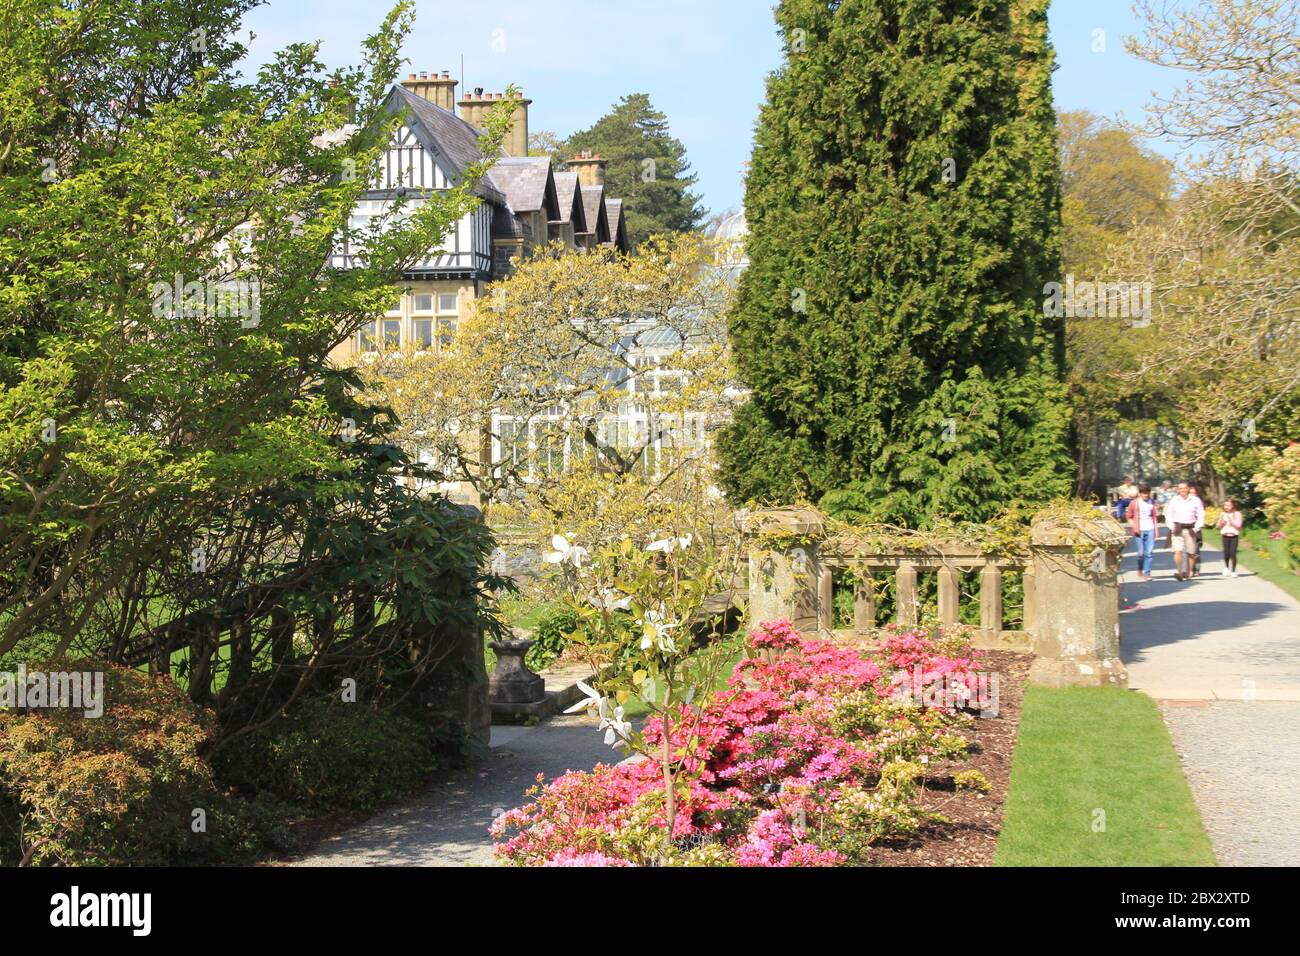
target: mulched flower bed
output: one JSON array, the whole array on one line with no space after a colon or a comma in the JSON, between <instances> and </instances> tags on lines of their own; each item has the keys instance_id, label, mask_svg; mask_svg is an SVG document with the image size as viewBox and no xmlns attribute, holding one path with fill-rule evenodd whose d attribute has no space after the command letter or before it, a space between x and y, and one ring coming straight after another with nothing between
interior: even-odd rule
<instances>
[{"instance_id":1,"label":"mulched flower bed","mask_svg":"<svg viewBox=\"0 0 1300 956\"><path fill-rule=\"evenodd\" d=\"M978 720L969 736L973 742L967 761L935 763L924 779L924 790L920 803L927 809L941 814L952 822L928 824L915 834L882 839L870 852L870 866L990 866L993 862L1007 794L1025 684L1032 656L1008 651L982 651L980 670L998 674L998 717ZM989 793L953 789L952 774L972 768L983 772L991 787Z\"/></svg>"}]
</instances>

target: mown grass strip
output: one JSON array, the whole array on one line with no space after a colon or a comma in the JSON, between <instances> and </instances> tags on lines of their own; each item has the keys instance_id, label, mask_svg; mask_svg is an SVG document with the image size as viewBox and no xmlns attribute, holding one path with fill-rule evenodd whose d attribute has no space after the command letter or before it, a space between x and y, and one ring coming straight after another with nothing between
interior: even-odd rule
<instances>
[{"instance_id":1,"label":"mown grass strip","mask_svg":"<svg viewBox=\"0 0 1300 956\"><path fill-rule=\"evenodd\" d=\"M1026 691L1004 820L995 863L1002 866L1214 866L1213 852L1156 702L1144 694L1115 688L1051 688L1030 685Z\"/></svg>"}]
</instances>

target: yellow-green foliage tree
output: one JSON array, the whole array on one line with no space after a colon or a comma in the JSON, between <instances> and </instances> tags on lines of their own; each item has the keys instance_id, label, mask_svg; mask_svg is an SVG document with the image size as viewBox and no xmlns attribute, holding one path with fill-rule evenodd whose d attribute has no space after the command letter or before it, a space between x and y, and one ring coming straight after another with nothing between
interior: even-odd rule
<instances>
[{"instance_id":1,"label":"yellow-green foliage tree","mask_svg":"<svg viewBox=\"0 0 1300 956\"><path fill-rule=\"evenodd\" d=\"M1085 111L1072 111L1058 116L1063 192L1063 272L1081 282L1108 282L1119 278L1109 257L1133 229L1160 223L1169 213L1172 170L1169 162L1141 145L1133 133ZM1067 381L1076 440L1077 487L1081 490L1089 483L1091 449L1098 430L1110 425L1146 431L1158 422L1159 412L1169 404L1160 389L1143 388L1128 377L1140 364L1143 351L1160 348L1159 329L1125 317L1095 316L1067 317Z\"/></svg>"},{"instance_id":2,"label":"yellow-green foliage tree","mask_svg":"<svg viewBox=\"0 0 1300 956\"><path fill-rule=\"evenodd\" d=\"M1147 131L1190 147L1193 158L1181 169L1182 193L1171 217L1132 230L1113 258L1119 270L1154 283L1160 347L1145 350L1127 380L1134 387L1165 389L1173 400L1183 457L1190 463L1215 463L1260 439L1295 438L1293 427L1300 402L1300 321L1300 181L1300 46L1296 41L1295 4L1289 0L1246 0L1230 4L1203 0L1175 9L1145 0L1137 5L1146 33L1128 44L1131 53L1145 60L1184 71L1190 78L1176 94L1149 105Z\"/></svg>"},{"instance_id":3,"label":"yellow-green foliage tree","mask_svg":"<svg viewBox=\"0 0 1300 956\"><path fill-rule=\"evenodd\" d=\"M520 264L512 276L495 286L462 321L456 339L440 350L386 355L373 369L372 388L390 404L400 420L399 440L409 452L431 459L447 480L471 487L496 520L523 520L550 534L558 529L605 541L649 521L659 501L705 500L712 481L711 440L737 395L724 322L732 288L719 245L688 234L651 239L632 256L620 257L547 251Z\"/></svg>"}]
</instances>

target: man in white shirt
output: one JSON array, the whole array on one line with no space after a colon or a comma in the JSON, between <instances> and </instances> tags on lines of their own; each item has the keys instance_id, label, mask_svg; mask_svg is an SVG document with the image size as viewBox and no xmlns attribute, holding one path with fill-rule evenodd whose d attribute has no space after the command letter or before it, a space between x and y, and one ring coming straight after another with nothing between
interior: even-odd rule
<instances>
[{"instance_id":1,"label":"man in white shirt","mask_svg":"<svg viewBox=\"0 0 1300 956\"><path fill-rule=\"evenodd\" d=\"M1191 494L1190 485L1186 482L1180 482L1177 487L1177 493L1170 501L1166 508L1166 521L1171 529L1177 580L1187 580L1191 575L1195 558L1198 552L1197 533L1204 525L1205 513L1203 504L1199 498Z\"/></svg>"}]
</instances>

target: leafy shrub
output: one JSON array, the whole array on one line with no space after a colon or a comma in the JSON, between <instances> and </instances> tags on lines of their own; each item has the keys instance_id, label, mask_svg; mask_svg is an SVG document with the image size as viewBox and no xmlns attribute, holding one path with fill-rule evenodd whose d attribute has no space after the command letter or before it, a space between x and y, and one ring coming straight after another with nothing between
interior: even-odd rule
<instances>
[{"instance_id":1,"label":"leafy shrub","mask_svg":"<svg viewBox=\"0 0 1300 956\"><path fill-rule=\"evenodd\" d=\"M240 858L282 838L275 815L263 805L245 805L220 793L199 753L212 732L211 714L194 706L172 680L101 664L60 661L41 665L43 671L98 671L104 674L104 711L101 717L87 717L82 710L54 708L0 713L0 819L6 856L39 865L166 865L212 863ZM205 830L194 832L195 810L205 811Z\"/></svg>"},{"instance_id":2,"label":"leafy shrub","mask_svg":"<svg viewBox=\"0 0 1300 956\"><path fill-rule=\"evenodd\" d=\"M986 776L980 770L970 769L954 773L954 784L957 789L965 789L985 793L991 792L991 785Z\"/></svg>"},{"instance_id":3,"label":"leafy shrub","mask_svg":"<svg viewBox=\"0 0 1300 956\"><path fill-rule=\"evenodd\" d=\"M1283 530L1283 544L1289 563L1290 568L1300 574L1300 517L1286 526Z\"/></svg>"},{"instance_id":4,"label":"leafy shrub","mask_svg":"<svg viewBox=\"0 0 1300 956\"><path fill-rule=\"evenodd\" d=\"M738 665L727 689L713 695L697 709L681 708L673 718L670 749L683 756L673 833L667 833L662 778L656 762L649 760L568 773L531 791L533 802L502 815L493 826L498 856L516 865L574 865L580 859L599 865L671 865L818 866L865 862L868 849L884 835L913 832L933 817L918 803L918 780L932 761L963 759L968 744L960 733L972 720L958 705L919 705L906 682L975 689L972 657L945 657L924 630L890 635L877 659L867 659L849 647L802 639L787 622L764 625L749 637L753 656ZM662 719L647 720L645 739L651 745L663 743Z\"/></svg>"},{"instance_id":5,"label":"leafy shrub","mask_svg":"<svg viewBox=\"0 0 1300 956\"><path fill-rule=\"evenodd\" d=\"M532 633L533 645L526 656L526 663L533 671L543 670L561 656L568 644L568 636L578 628L578 621L572 611L565 608L554 608L548 610L540 619Z\"/></svg>"},{"instance_id":6,"label":"leafy shrub","mask_svg":"<svg viewBox=\"0 0 1300 956\"><path fill-rule=\"evenodd\" d=\"M1280 454L1262 468L1256 476L1254 484L1263 497L1265 511L1274 527L1283 528L1300 519L1300 443L1292 443Z\"/></svg>"},{"instance_id":7,"label":"leafy shrub","mask_svg":"<svg viewBox=\"0 0 1300 956\"><path fill-rule=\"evenodd\" d=\"M379 712L358 704L320 698L305 703L288 716L232 739L212 755L216 779L250 797L272 797L304 815L365 810L407 793L426 780L443 761L442 744L426 724L396 712Z\"/></svg>"}]
</instances>

